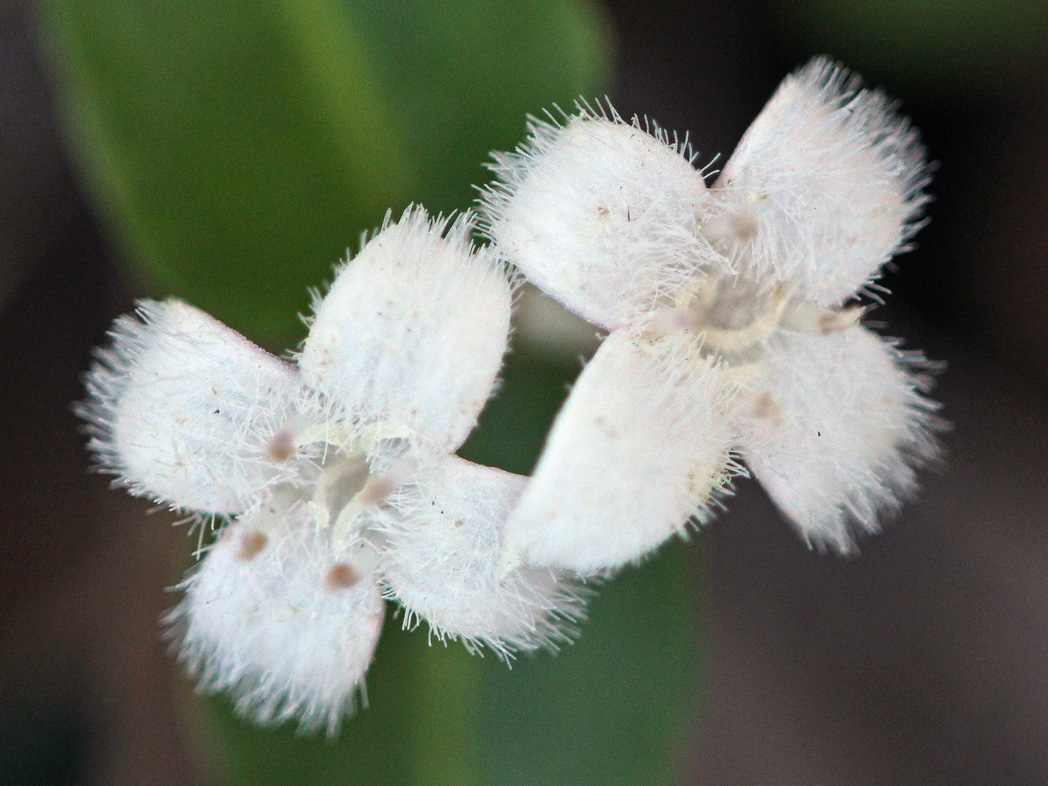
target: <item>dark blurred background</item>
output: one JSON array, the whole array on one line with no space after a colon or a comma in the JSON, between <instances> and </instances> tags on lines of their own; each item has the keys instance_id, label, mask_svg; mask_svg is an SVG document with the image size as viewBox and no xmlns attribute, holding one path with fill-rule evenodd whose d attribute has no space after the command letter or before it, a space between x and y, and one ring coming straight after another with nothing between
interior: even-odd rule
<instances>
[{"instance_id":1,"label":"dark blurred background","mask_svg":"<svg viewBox=\"0 0 1048 786\"><path fill-rule=\"evenodd\" d=\"M886 281L896 295L876 316L908 344L949 363L936 391L954 428L945 438L948 457L941 471L924 471L922 496L852 561L808 553L753 483L743 482L729 509L699 536L694 567L709 585L711 668L703 701L688 729L681 782L722 786L1034 785L1048 783L1048 145L1048 10L1042 2L795 3L718 0L689 3L610 0L616 67L611 96L622 114L644 113L670 129L689 131L703 161L730 150L783 76L812 55L830 52L899 99L938 163L928 225ZM173 664L158 640L156 619L173 601L164 588L178 582L180 531L142 518L149 506L108 490L104 479L86 474L89 461L68 404L81 395L79 377L113 316L128 309L136 291L87 198L56 121L54 95L26 1L0 1L0 445L0 533L0 782L15 784L203 784L209 780L179 719Z\"/></svg>"}]
</instances>

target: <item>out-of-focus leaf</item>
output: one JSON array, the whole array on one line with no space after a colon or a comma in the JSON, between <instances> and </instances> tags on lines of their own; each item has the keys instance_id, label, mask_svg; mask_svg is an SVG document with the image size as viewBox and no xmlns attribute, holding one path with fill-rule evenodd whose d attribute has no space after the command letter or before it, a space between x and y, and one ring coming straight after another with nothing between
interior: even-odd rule
<instances>
[{"instance_id":1,"label":"out-of-focus leaf","mask_svg":"<svg viewBox=\"0 0 1048 786\"><path fill-rule=\"evenodd\" d=\"M468 207L488 150L512 147L522 136L525 113L599 92L609 63L603 19L590 0L454 0L259 0L251 4L228 0L41 0L44 24L71 141L102 214L132 262L144 266L160 291L179 294L263 343L282 347L302 334L296 315L307 308L306 286L319 284L364 230L376 227L389 207L396 211L417 200L436 212Z\"/></svg>"},{"instance_id":2,"label":"out-of-focus leaf","mask_svg":"<svg viewBox=\"0 0 1048 786\"><path fill-rule=\"evenodd\" d=\"M1041 0L865 0L777 0L780 22L788 46L796 47L798 61L808 58L813 50L829 52L865 75L890 81L894 90L931 91L940 99L945 95L970 96L973 91L991 99L1010 100L1012 90L1027 91L1031 73L1043 73L1048 61L1048 4Z\"/></svg>"},{"instance_id":3,"label":"out-of-focus leaf","mask_svg":"<svg viewBox=\"0 0 1048 786\"><path fill-rule=\"evenodd\" d=\"M698 705L698 687L705 656L698 634L701 620L687 566L687 546L675 541L639 570L628 570L601 588L578 642L553 657L526 659L509 671L493 668L487 673L485 701L481 716L487 781L505 786L537 786L561 782L575 786L664 786L678 782L683 732Z\"/></svg>"}]
</instances>

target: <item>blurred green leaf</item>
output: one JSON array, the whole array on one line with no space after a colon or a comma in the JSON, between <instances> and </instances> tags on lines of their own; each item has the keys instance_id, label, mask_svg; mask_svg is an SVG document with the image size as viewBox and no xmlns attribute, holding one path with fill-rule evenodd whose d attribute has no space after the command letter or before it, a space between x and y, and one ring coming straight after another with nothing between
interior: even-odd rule
<instances>
[{"instance_id":1,"label":"blurred green leaf","mask_svg":"<svg viewBox=\"0 0 1048 786\"><path fill-rule=\"evenodd\" d=\"M486 178L481 165L490 150L509 148L521 140L525 114L601 91L610 61L604 19L589 0L394 0L259 0L253 3L224 0L41 0L44 28L72 142L100 211L132 263L143 266L161 292L179 294L262 343L283 348L301 336L297 315L308 307L306 288L321 283L363 230L375 228L386 211L420 201L436 212L469 207L473 184Z\"/></svg>"},{"instance_id":2,"label":"blurred green leaf","mask_svg":"<svg viewBox=\"0 0 1048 786\"><path fill-rule=\"evenodd\" d=\"M578 641L553 658L539 657L524 660L510 671L492 664L487 676L481 726L484 742L486 782L507 786L541 786L560 783L576 786L660 786L678 782L683 734L698 702L701 671L706 659L698 634L701 619L696 602L698 595L690 580L685 545L675 541L639 570L628 570L600 589Z\"/></svg>"}]
</instances>

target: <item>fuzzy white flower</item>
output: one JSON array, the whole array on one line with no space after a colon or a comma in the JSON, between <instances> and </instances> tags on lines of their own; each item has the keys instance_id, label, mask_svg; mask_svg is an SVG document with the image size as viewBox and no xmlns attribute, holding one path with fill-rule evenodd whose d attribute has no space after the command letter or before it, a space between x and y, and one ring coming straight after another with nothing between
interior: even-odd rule
<instances>
[{"instance_id":1,"label":"fuzzy white flower","mask_svg":"<svg viewBox=\"0 0 1048 786\"><path fill-rule=\"evenodd\" d=\"M857 78L821 57L787 78L747 132L711 189L693 165L690 147L658 129L586 107L562 124L531 121L529 139L516 153L495 155L496 183L481 196L484 228L504 257L565 306L612 333L584 371L557 420L530 485L507 526L508 558L591 573L611 570L644 556L696 516L702 521L738 466L731 456L741 457L809 544L851 549L855 530L874 531L880 513L894 508L915 488L914 469L934 454L935 405L921 395L928 381L921 356L902 352L860 325L861 310L847 302L871 286L886 261L906 247L924 203L928 169L916 133L881 92L862 89Z\"/></svg>"},{"instance_id":2,"label":"fuzzy white flower","mask_svg":"<svg viewBox=\"0 0 1048 786\"><path fill-rule=\"evenodd\" d=\"M508 340L511 293L505 272L486 251L471 248L469 216L456 222L430 221L422 209L409 209L398 223L387 222L315 303L310 332L294 365L277 359L202 312L178 300L140 303L139 318L121 317L87 380L89 398L81 407L99 463L130 491L195 515L232 518L182 585L186 596L170 616L185 660L207 690L232 690L239 713L263 723L299 719L302 728L336 730L342 717L352 710L381 630L386 596L404 605L406 626L425 618L438 638L462 638L470 649L486 643L502 657L563 641L582 611L580 594L546 568L523 567L507 573L500 562L503 523L522 492L525 479L454 457L493 388Z\"/></svg>"}]
</instances>

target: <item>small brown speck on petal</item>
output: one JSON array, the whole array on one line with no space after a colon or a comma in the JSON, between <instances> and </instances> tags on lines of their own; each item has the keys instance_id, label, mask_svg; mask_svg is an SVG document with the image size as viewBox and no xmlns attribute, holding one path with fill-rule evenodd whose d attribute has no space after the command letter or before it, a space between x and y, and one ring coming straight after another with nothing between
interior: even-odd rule
<instances>
[{"instance_id":1,"label":"small brown speck on petal","mask_svg":"<svg viewBox=\"0 0 1048 786\"><path fill-rule=\"evenodd\" d=\"M782 408L768 392L763 392L757 399L755 403L756 417L767 420L776 425L780 425L782 418Z\"/></svg>"},{"instance_id":2,"label":"small brown speck on petal","mask_svg":"<svg viewBox=\"0 0 1048 786\"><path fill-rule=\"evenodd\" d=\"M759 230L759 226L755 217L748 211L733 216L731 226L736 239L741 242L748 242L754 239L757 235Z\"/></svg>"},{"instance_id":3,"label":"small brown speck on petal","mask_svg":"<svg viewBox=\"0 0 1048 786\"><path fill-rule=\"evenodd\" d=\"M269 538L263 533L257 530L252 530L244 535L241 541L240 548L237 556L241 561L249 562L256 558L265 548L269 542Z\"/></svg>"},{"instance_id":4,"label":"small brown speck on petal","mask_svg":"<svg viewBox=\"0 0 1048 786\"><path fill-rule=\"evenodd\" d=\"M344 563L337 563L330 568L325 580L325 586L329 591L334 592L345 589L349 589L359 582L360 576L351 565Z\"/></svg>"},{"instance_id":5,"label":"small brown speck on petal","mask_svg":"<svg viewBox=\"0 0 1048 786\"><path fill-rule=\"evenodd\" d=\"M370 507L381 504L396 490L396 482L390 477L378 475L374 475L369 477L364 487L360 493L360 502L366 507Z\"/></svg>"},{"instance_id":6,"label":"small brown speck on petal","mask_svg":"<svg viewBox=\"0 0 1048 786\"><path fill-rule=\"evenodd\" d=\"M817 320L817 327L822 335L829 335L846 330L858 324L862 313L862 307L849 307L836 311L828 311L820 315Z\"/></svg>"},{"instance_id":7,"label":"small brown speck on petal","mask_svg":"<svg viewBox=\"0 0 1048 786\"><path fill-rule=\"evenodd\" d=\"M275 435L266 448L266 455L273 463L285 463L293 457L295 453L294 439L289 432L283 431Z\"/></svg>"}]
</instances>

